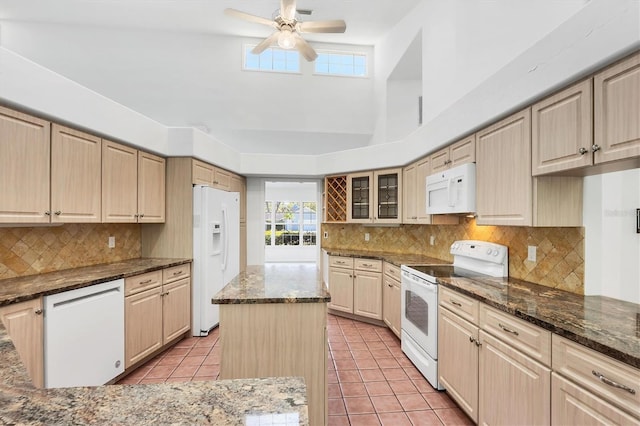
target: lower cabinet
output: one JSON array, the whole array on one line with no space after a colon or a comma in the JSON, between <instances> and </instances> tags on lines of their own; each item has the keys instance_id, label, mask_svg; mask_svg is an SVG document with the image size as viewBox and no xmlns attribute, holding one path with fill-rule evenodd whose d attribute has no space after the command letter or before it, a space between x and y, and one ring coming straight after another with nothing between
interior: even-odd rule
<instances>
[{"instance_id":1,"label":"lower cabinet","mask_svg":"<svg viewBox=\"0 0 640 426\"><path fill-rule=\"evenodd\" d=\"M360 316L379 320L383 319L382 304L382 260L364 259L336 256L329 256L329 290L331 294L331 301L328 306L331 309Z\"/></svg>"},{"instance_id":2,"label":"lower cabinet","mask_svg":"<svg viewBox=\"0 0 640 426\"><path fill-rule=\"evenodd\" d=\"M392 330L397 337L400 337L401 333L401 281L395 277L400 277L400 268L386 262L384 263L383 288L383 320L388 327Z\"/></svg>"},{"instance_id":3,"label":"lower cabinet","mask_svg":"<svg viewBox=\"0 0 640 426\"><path fill-rule=\"evenodd\" d=\"M186 264L161 270L126 278L125 285L125 369L137 363L179 337L190 329L191 316L190 311L190 266Z\"/></svg>"},{"instance_id":4,"label":"lower cabinet","mask_svg":"<svg viewBox=\"0 0 640 426\"><path fill-rule=\"evenodd\" d=\"M44 334L43 307L42 298L35 299L4 306L0 308L0 318L12 340L21 359L34 385L39 388L44 387Z\"/></svg>"}]
</instances>

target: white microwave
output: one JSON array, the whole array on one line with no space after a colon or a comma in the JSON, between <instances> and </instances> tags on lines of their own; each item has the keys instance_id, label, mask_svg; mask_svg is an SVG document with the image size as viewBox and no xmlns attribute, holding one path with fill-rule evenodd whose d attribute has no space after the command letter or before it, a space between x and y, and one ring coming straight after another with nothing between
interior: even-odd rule
<instances>
[{"instance_id":1,"label":"white microwave","mask_svg":"<svg viewBox=\"0 0 640 426\"><path fill-rule=\"evenodd\" d=\"M476 163L467 163L426 177L426 214L434 214L474 213L476 206Z\"/></svg>"}]
</instances>

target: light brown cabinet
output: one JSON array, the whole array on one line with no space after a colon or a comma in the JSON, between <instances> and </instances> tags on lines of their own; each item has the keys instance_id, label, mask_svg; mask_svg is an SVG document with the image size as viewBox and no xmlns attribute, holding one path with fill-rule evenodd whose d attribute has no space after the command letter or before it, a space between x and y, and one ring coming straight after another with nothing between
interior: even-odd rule
<instances>
[{"instance_id":1,"label":"light brown cabinet","mask_svg":"<svg viewBox=\"0 0 640 426\"><path fill-rule=\"evenodd\" d=\"M240 223L246 223L246 199L247 195L246 186L246 180L244 177L236 175L232 175L230 181L231 183L229 191L232 192L238 192L240 195L239 199L240 219Z\"/></svg>"},{"instance_id":2,"label":"light brown cabinet","mask_svg":"<svg viewBox=\"0 0 640 426\"><path fill-rule=\"evenodd\" d=\"M402 168L394 168L369 172L355 173L347 175L347 222L358 223L386 223L390 224L402 222Z\"/></svg>"},{"instance_id":3,"label":"light brown cabinet","mask_svg":"<svg viewBox=\"0 0 640 426\"><path fill-rule=\"evenodd\" d=\"M397 337L400 337L401 331L401 295L400 268L385 261L383 267L384 272L383 279L383 320L388 327L392 330Z\"/></svg>"},{"instance_id":4,"label":"light brown cabinet","mask_svg":"<svg viewBox=\"0 0 640 426\"><path fill-rule=\"evenodd\" d=\"M130 367L144 360L164 346L178 338L190 329L191 314L190 280L190 266L186 264L138 275L125 279L125 369Z\"/></svg>"},{"instance_id":5,"label":"light brown cabinet","mask_svg":"<svg viewBox=\"0 0 640 426\"><path fill-rule=\"evenodd\" d=\"M8 332L21 359L34 385L39 388L44 388L44 328L42 298L39 298L4 306L0 308L0 318Z\"/></svg>"},{"instance_id":6,"label":"light brown cabinet","mask_svg":"<svg viewBox=\"0 0 640 426\"><path fill-rule=\"evenodd\" d=\"M0 223L49 223L50 217L50 122L0 106L0 189Z\"/></svg>"},{"instance_id":7,"label":"light brown cabinet","mask_svg":"<svg viewBox=\"0 0 640 426\"><path fill-rule=\"evenodd\" d=\"M382 261L377 260L335 256L329 256L329 290L331 294L331 301L328 307L334 310L374 319L382 320Z\"/></svg>"},{"instance_id":8,"label":"light brown cabinet","mask_svg":"<svg viewBox=\"0 0 640 426\"><path fill-rule=\"evenodd\" d=\"M226 191L231 191L233 173L199 160L193 159L192 162L192 172L193 184L197 184L210 186L214 188Z\"/></svg>"},{"instance_id":9,"label":"light brown cabinet","mask_svg":"<svg viewBox=\"0 0 640 426\"><path fill-rule=\"evenodd\" d=\"M152 223L163 222L165 213L165 159L114 142L103 140L102 145L102 216L104 222Z\"/></svg>"},{"instance_id":10,"label":"light brown cabinet","mask_svg":"<svg viewBox=\"0 0 640 426\"><path fill-rule=\"evenodd\" d=\"M592 108L593 102L592 79L587 79L557 93L537 103L532 106L532 174L535 176L588 166L592 164L592 154L593 136L592 129L593 117Z\"/></svg>"},{"instance_id":11,"label":"light brown cabinet","mask_svg":"<svg viewBox=\"0 0 640 426\"><path fill-rule=\"evenodd\" d=\"M323 205L324 209L323 220L326 222L347 222L347 175L340 175L338 176L329 176L325 177L324 182Z\"/></svg>"},{"instance_id":12,"label":"light brown cabinet","mask_svg":"<svg viewBox=\"0 0 640 426\"><path fill-rule=\"evenodd\" d=\"M476 162L476 143L475 134L474 134L452 144L430 155L431 170L429 174L434 174L453 167L464 164Z\"/></svg>"},{"instance_id":13,"label":"light brown cabinet","mask_svg":"<svg viewBox=\"0 0 640 426\"><path fill-rule=\"evenodd\" d=\"M602 163L640 156L640 92L640 51L635 54L605 69L594 76L594 163Z\"/></svg>"}]
</instances>

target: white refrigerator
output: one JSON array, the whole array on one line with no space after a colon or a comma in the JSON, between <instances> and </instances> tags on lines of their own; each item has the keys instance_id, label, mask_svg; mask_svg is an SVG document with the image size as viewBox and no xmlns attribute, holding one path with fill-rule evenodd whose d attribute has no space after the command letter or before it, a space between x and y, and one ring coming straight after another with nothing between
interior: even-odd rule
<instances>
[{"instance_id":1,"label":"white refrigerator","mask_svg":"<svg viewBox=\"0 0 640 426\"><path fill-rule=\"evenodd\" d=\"M193 324L192 331L193 336L206 336L219 322L219 306L211 303L211 298L239 273L239 249L240 245L239 220L239 193L222 191L206 186L194 185L193 239L194 243L192 303Z\"/></svg>"}]
</instances>

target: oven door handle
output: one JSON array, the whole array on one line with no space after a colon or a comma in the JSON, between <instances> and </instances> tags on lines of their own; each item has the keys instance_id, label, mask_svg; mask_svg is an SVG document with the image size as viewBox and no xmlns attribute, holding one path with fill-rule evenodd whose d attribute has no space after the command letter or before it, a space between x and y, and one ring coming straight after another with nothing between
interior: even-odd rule
<instances>
[{"instance_id":1,"label":"oven door handle","mask_svg":"<svg viewBox=\"0 0 640 426\"><path fill-rule=\"evenodd\" d=\"M431 293L437 293L437 288L438 288L437 284L426 282L419 282L408 278L401 281L401 286L402 290L409 290L414 291L417 289L423 289Z\"/></svg>"}]
</instances>

